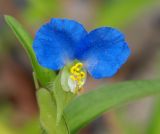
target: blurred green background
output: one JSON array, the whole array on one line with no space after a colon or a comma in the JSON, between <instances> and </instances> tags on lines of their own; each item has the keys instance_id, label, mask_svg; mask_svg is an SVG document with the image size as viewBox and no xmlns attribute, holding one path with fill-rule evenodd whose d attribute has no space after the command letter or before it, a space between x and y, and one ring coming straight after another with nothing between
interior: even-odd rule
<instances>
[{"instance_id":1,"label":"blurred green background","mask_svg":"<svg viewBox=\"0 0 160 134\"><path fill-rule=\"evenodd\" d=\"M89 30L102 26L110 26L115 27L121 30L125 33L127 40L132 51L132 55L128 61L114 78L110 79L105 79L96 81L89 77L88 76L88 81L85 87L85 91L90 90L104 83L113 83L119 81L137 79L154 79L159 77L160 73L159 69L160 67L160 0L0 0L0 134L39 134L38 115L38 110L35 95L35 88L33 83L31 66L23 49L9 28L4 21L3 15L12 15L22 23L27 30L31 33L33 37L37 29L44 23L53 17L74 19L84 24L85 27ZM89 126L81 131L82 134L160 134L160 102L157 96L155 97L148 97L115 109L105 114L100 118L95 121Z\"/></svg>"}]
</instances>

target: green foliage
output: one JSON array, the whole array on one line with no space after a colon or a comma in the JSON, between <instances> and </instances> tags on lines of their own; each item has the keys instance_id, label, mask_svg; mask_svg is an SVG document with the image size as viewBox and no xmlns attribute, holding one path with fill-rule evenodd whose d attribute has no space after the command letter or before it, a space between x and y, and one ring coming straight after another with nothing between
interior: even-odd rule
<instances>
[{"instance_id":1,"label":"green foliage","mask_svg":"<svg viewBox=\"0 0 160 134\"><path fill-rule=\"evenodd\" d=\"M46 130L48 134L69 134L69 131L65 122L64 118L63 117L61 121L60 121L58 125L57 125L56 121L57 123L57 111L56 104L50 93L45 89L41 89L37 91L37 97L39 106L40 114L40 120L41 124L45 130Z\"/></svg>"},{"instance_id":2,"label":"green foliage","mask_svg":"<svg viewBox=\"0 0 160 134\"><path fill-rule=\"evenodd\" d=\"M152 110L153 108L151 115L150 120L148 124L148 128L146 132L146 134L159 134L160 132L160 96L158 96L155 100L154 105L153 103L153 107ZM158 72L157 71L157 76L159 79L160 73L159 69L160 67L160 61L159 63L160 59L160 52L157 53L156 64L156 68Z\"/></svg>"},{"instance_id":3,"label":"green foliage","mask_svg":"<svg viewBox=\"0 0 160 134\"><path fill-rule=\"evenodd\" d=\"M52 87L52 91L53 91L57 106L57 123L58 125L60 121L62 116L63 116L63 112L65 108L69 103L75 96L74 94L68 91L68 92L65 91L62 86L61 81L61 73L60 73L55 80L53 85ZM62 70L63 73L67 73L65 69ZM66 85L67 87L67 84Z\"/></svg>"},{"instance_id":4,"label":"green foliage","mask_svg":"<svg viewBox=\"0 0 160 134\"><path fill-rule=\"evenodd\" d=\"M160 80L152 80L154 81L149 80L143 81L133 81L116 84L109 86L108 85L100 88L96 90L88 92L88 93L81 96L76 99L69 105L65 111L66 117L68 121L69 128L70 128L72 133L76 132L77 131L81 128L85 126L103 113L109 110L132 100L143 97L149 95L160 93Z\"/></svg>"},{"instance_id":5,"label":"green foliage","mask_svg":"<svg viewBox=\"0 0 160 134\"><path fill-rule=\"evenodd\" d=\"M159 106L160 102L160 99L158 98L157 98L154 105L153 104L154 108L153 109L151 118L149 124L148 128L146 132L148 134L159 134L160 132L160 104Z\"/></svg>"},{"instance_id":6,"label":"green foliage","mask_svg":"<svg viewBox=\"0 0 160 134\"><path fill-rule=\"evenodd\" d=\"M46 69L39 65L33 50L32 45L33 40L32 39L30 35L28 34L17 20L10 16L5 16L5 19L7 23L10 27L16 36L19 40L26 51L27 53L31 63L34 71L36 75L37 78L42 86L45 87L47 86L49 82L50 82L54 79L55 75L55 72L54 72L50 70Z\"/></svg>"}]
</instances>

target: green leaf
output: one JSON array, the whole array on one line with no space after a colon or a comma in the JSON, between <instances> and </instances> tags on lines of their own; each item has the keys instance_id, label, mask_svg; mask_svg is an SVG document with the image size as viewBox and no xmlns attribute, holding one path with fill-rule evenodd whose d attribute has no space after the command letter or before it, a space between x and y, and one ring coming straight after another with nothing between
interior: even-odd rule
<instances>
[{"instance_id":1,"label":"green leaf","mask_svg":"<svg viewBox=\"0 0 160 134\"><path fill-rule=\"evenodd\" d=\"M50 92L45 89L41 89L37 91L37 97L39 106L40 114L40 121L43 128L48 134L69 134L69 131L66 123L64 118L63 117L61 121L60 121L58 125L56 124L57 116L57 110L55 102L50 93Z\"/></svg>"},{"instance_id":2,"label":"green leaf","mask_svg":"<svg viewBox=\"0 0 160 134\"><path fill-rule=\"evenodd\" d=\"M63 68L55 80L51 88L51 92L52 90L56 101L57 109L57 123L59 123L61 119L62 115L63 117L63 112L65 108L72 100L75 96L76 95L71 92L70 91L68 85L68 70L65 68L69 68L67 66ZM67 88L67 92L66 90ZM67 78L64 78L65 77Z\"/></svg>"},{"instance_id":3,"label":"green leaf","mask_svg":"<svg viewBox=\"0 0 160 134\"><path fill-rule=\"evenodd\" d=\"M40 84L45 87L47 86L49 82L53 81L53 80L55 77L55 72L42 67L42 65L41 67L37 61L35 54L33 50L32 45L33 40L29 34L28 34L17 20L10 16L7 16L6 14L5 19L7 23L10 27L16 36L19 40L22 45L26 51L28 55L34 71L38 80L39 80Z\"/></svg>"},{"instance_id":4,"label":"green leaf","mask_svg":"<svg viewBox=\"0 0 160 134\"><path fill-rule=\"evenodd\" d=\"M158 97L155 101L153 110L149 124L146 134L160 134L160 100L159 95Z\"/></svg>"},{"instance_id":5,"label":"green leaf","mask_svg":"<svg viewBox=\"0 0 160 134\"><path fill-rule=\"evenodd\" d=\"M130 101L149 95L160 93L160 80L143 80L141 81L134 81L124 82L112 85L107 85L100 88L96 90L91 91L85 94L78 97L66 108L65 112L66 118L68 121L68 125L71 130L71 133L73 133L80 129L80 128L84 127L96 118L98 117L105 112L111 109Z\"/></svg>"}]
</instances>

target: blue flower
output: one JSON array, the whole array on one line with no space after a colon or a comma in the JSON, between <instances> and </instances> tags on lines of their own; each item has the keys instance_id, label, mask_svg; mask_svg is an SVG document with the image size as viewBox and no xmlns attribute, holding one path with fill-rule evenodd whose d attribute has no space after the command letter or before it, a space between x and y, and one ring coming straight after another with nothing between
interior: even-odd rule
<instances>
[{"instance_id":1,"label":"blue flower","mask_svg":"<svg viewBox=\"0 0 160 134\"><path fill-rule=\"evenodd\" d=\"M126 43L124 35L119 31L113 28L109 27L104 27L98 28L88 33L83 26L79 23L73 20L65 19L53 19L49 22L43 25L37 32L33 43L33 47L37 57L39 64L49 69L55 70L59 70L65 66L66 64L75 60L78 60L84 64L84 68L88 71L91 76L97 79L108 77L112 77L127 60L130 54L130 50L127 43Z\"/></svg>"}]
</instances>

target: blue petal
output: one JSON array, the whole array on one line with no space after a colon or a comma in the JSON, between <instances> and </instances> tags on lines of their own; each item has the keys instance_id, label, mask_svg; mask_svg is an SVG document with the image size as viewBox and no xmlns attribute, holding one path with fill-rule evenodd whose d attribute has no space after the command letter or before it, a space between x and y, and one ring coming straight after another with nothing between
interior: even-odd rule
<instances>
[{"instance_id":1,"label":"blue petal","mask_svg":"<svg viewBox=\"0 0 160 134\"><path fill-rule=\"evenodd\" d=\"M40 28L36 34L33 44L33 47L40 65L50 69L57 70L61 69L66 63L68 60L72 60L74 59L75 51L76 44L78 44L80 40L85 37L87 33L83 26L79 23L75 21L66 19L51 19L51 20L49 23L45 24Z\"/></svg>"},{"instance_id":2,"label":"blue petal","mask_svg":"<svg viewBox=\"0 0 160 134\"><path fill-rule=\"evenodd\" d=\"M83 47L79 48L79 50L84 52L83 55L79 53L77 56L78 58L84 62L88 71L93 77L97 79L101 78L110 77L114 75L118 70L127 60L130 54L130 50L126 42L125 41L124 35L122 33L115 29L107 27L103 27L92 31L84 38L83 43Z\"/></svg>"}]
</instances>

